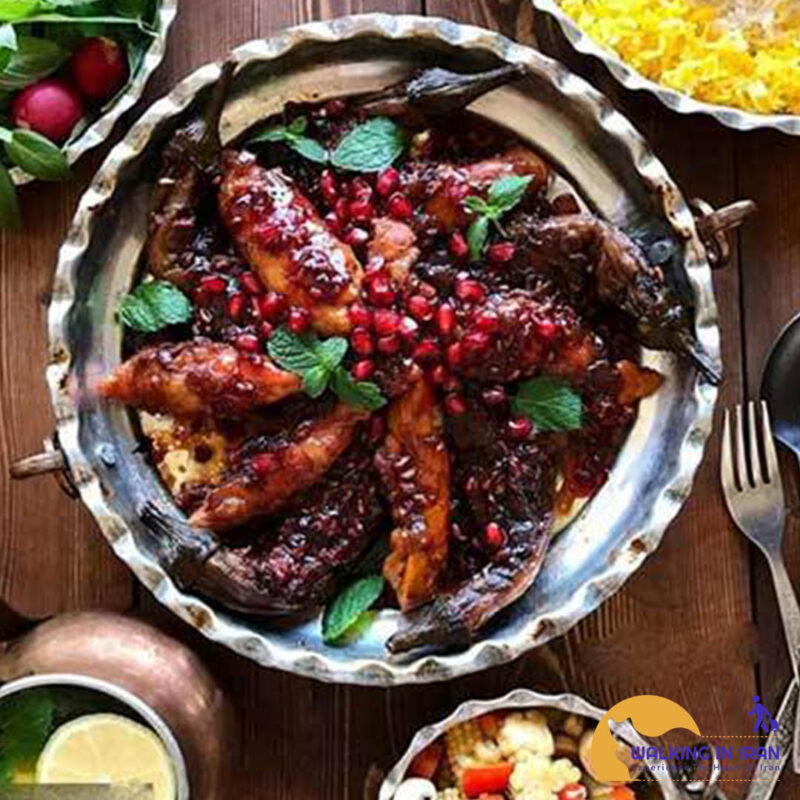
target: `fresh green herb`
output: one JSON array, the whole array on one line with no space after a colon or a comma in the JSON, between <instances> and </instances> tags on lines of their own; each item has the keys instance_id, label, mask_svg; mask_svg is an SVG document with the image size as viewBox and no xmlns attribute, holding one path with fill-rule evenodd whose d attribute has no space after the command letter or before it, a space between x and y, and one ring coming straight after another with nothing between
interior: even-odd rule
<instances>
[{"instance_id":1,"label":"fresh green herb","mask_svg":"<svg viewBox=\"0 0 800 800\"><path fill-rule=\"evenodd\" d=\"M386 400L383 396L378 385L369 381L356 381L349 372L342 367L338 367L332 377L332 389L340 398L349 405L369 411L374 411L386 405Z\"/></svg>"},{"instance_id":2,"label":"fresh green herb","mask_svg":"<svg viewBox=\"0 0 800 800\"><path fill-rule=\"evenodd\" d=\"M346 588L325 610L322 622L322 633L324 642L329 644L335 642L352 627L357 624L362 617L372 606L382 594L384 586L384 578L379 575L372 575L358 580Z\"/></svg>"},{"instance_id":3,"label":"fresh green herb","mask_svg":"<svg viewBox=\"0 0 800 800\"><path fill-rule=\"evenodd\" d=\"M46 689L37 689L12 695L0 703L0 786L9 784L17 770L31 768L44 746L53 724L55 713L55 705L51 695Z\"/></svg>"},{"instance_id":4,"label":"fresh green herb","mask_svg":"<svg viewBox=\"0 0 800 800\"><path fill-rule=\"evenodd\" d=\"M9 91L21 89L33 82L47 76L59 68L69 55L67 51L54 42L37 37L25 36L17 36L17 50L12 53L10 58L0 73L0 90Z\"/></svg>"},{"instance_id":5,"label":"fresh green herb","mask_svg":"<svg viewBox=\"0 0 800 800\"><path fill-rule=\"evenodd\" d=\"M8 170L4 165L0 164L0 227L5 228L18 228L21 220L19 207L15 189Z\"/></svg>"},{"instance_id":6,"label":"fresh green herb","mask_svg":"<svg viewBox=\"0 0 800 800\"><path fill-rule=\"evenodd\" d=\"M534 176L507 176L497 180L491 185L486 200L477 196L468 196L463 202L464 208L476 216L468 230L467 234L472 260L478 260L484 252L488 238L490 223L493 223L498 230L503 233L500 223L501 218L522 200Z\"/></svg>"},{"instance_id":7,"label":"fresh green herb","mask_svg":"<svg viewBox=\"0 0 800 800\"><path fill-rule=\"evenodd\" d=\"M39 0L0 0L0 21L5 22L11 22L23 19L40 10L45 4Z\"/></svg>"},{"instance_id":8,"label":"fresh green herb","mask_svg":"<svg viewBox=\"0 0 800 800\"><path fill-rule=\"evenodd\" d=\"M303 377L303 391L313 398L320 397L329 387L348 405L372 411L386 403L377 385L370 382L355 381L346 369L341 365L348 348L347 340L341 337L333 337L321 341L311 334L297 335L282 326L272 334L268 344L268 353L280 366Z\"/></svg>"},{"instance_id":9,"label":"fresh green herb","mask_svg":"<svg viewBox=\"0 0 800 800\"><path fill-rule=\"evenodd\" d=\"M170 283L156 280L142 283L132 292L123 297L119 309L119 317L123 324L136 330L150 333L158 331L170 325L184 323L190 320L192 315L192 304L183 292Z\"/></svg>"},{"instance_id":10,"label":"fresh green herb","mask_svg":"<svg viewBox=\"0 0 800 800\"><path fill-rule=\"evenodd\" d=\"M583 423L583 406L581 396L564 381L551 377L537 377L521 384L511 404L513 412L530 418L540 432L580 430Z\"/></svg>"},{"instance_id":11,"label":"fresh green herb","mask_svg":"<svg viewBox=\"0 0 800 800\"><path fill-rule=\"evenodd\" d=\"M274 126L256 135L249 140L249 144L264 142L279 142L285 144L307 159L319 163L326 163L328 159L328 151L315 140L304 135L307 128L307 118L298 116L289 126Z\"/></svg>"},{"instance_id":12,"label":"fresh green herb","mask_svg":"<svg viewBox=\"0 0 800 800\"><path fill-rule=\"evenodd\" d=\"M10 138L0 134L5 144L5 149L11 162L17 165L33 176L43 180L62 180L69 177L70 172L68 161L62 150L45 137L35 132L22 129L18 129L10 132Z\"/></svg>"},{"instance_id":13,"label":"fresh green herb","mask_svg":"<svg viewBox=\"0 0 800 800\"><path fill-rule=\"evenodd\" d=\"M331 155L332 164L341 169L362 172L378 172L388 167L402 155L406 146L406 137L402 128L389 118L377 117L355 127L343 138Z\"/></svg>"}]
</instances>

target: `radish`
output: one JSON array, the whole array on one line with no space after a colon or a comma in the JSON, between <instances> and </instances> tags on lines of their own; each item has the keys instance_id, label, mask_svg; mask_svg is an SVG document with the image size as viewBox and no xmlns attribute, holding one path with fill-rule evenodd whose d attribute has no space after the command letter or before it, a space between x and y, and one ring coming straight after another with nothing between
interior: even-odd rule
<instances>
[{"instance_id":1,"label":"radish","mask_svg":"<svg viewBox=\"0 0 800 800\"><path fill-rule=\"evenodd\" d=\"M66 140L75 126L84 114L83 102L80 95L70 84L58 79L45 79L28 86L15 97L11 107L11 117L15 126L36 131L56 143L61 143Z\"/></svg>"},{"instance_id":2,"label":"radish","mask_svg":"<svg viewBox=\"0 0 800 800\"><path fill-rule=\"evenodd\" d=\"M125 84L128 78L128 65L125 52L115 41L104 37L96 37L85 40L74 52L70 61L70 70L74 83L86 98L93 101L101 101L110 98Z\"/></svg>"}]
</instances>

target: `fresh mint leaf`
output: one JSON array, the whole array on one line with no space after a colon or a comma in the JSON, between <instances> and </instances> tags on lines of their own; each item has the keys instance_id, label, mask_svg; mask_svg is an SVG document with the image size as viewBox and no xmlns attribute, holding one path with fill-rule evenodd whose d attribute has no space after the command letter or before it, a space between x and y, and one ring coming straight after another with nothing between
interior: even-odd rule
<instances>
[{"instance_id":1,"label":"fresh mint leaf","mask_svg":"<svg viewBox=\"0 0 800 800\"><path fill-rule=\"evenodd\" d=\"M308 371L320 366L320 360L314 351L312 345L313 340L308 337L303 337L293 333L284 327L279 327L271 336L268 343L268 354L277 364L287 370L303 375Z\"/></svg>"},{"instance_id":2,"label":"fresh mint leaf","mask_svg":"<svg viewBox=\"0 0 800 800\"><path fill-rule=\"evenodd\" d=\"M7 229L14 228L19 228L21 220L19 206L15 188L7 169L4 165L0 164L0 227Z\"/></svg>"},{"instance_id":3,"label":"fresh mint leaf","mask_svg":"<svg viewBox=\"0 0 800 800\"><path fill-rule=\"evenodd\" d=\"M388 167L402 155L406 146L406 138L403 129L389 118L377 117L358 125L345 135L331 155L332 164L341 169L360 172L378 172Z\"/></svg>"},{"instance_id":4,"label":"fresh mint leaf","mask_svg":"<svg viewBox=\"0 0 800 800\"><path fill-rule=\"evenodd\" d=\"M34 765L46 742L54 721L55 713L55 704L49 691L43 688L38 688L12 695L0 702L0 786L9 784L17 770L25 768L29 769Z\"/></svg>"},{"instance_id":5,"label":"fresh mint leaf","mask_svg":"<svg viewBox=\"0 0 800 800\"><path fill-rule=\"evenodd\" d=\"M470 247L471 260L475 261L479 259L483 253L488 239L490 220L489 216L480 216L472 222L467 232L467 240Z\"/></svg>"},{"instance_id":6,"label":"fresh mint leaf","mask_svg":"<svg viewBox=\"0 0 800 800\"><path fill-rule=\"evenodd\" d=\"M0 21L5 22L14 22L25 18L35 13L46 5L40 0L0 0Z\"/></svg>"},{"instance_id":7,"label":"fresh mint leaf","mask_svg":"<svg viewBox=\"0 0 800 800\"><path fill-rule=\"evenodd\" d=\"M303 135L307 127L307 119L303 117L298 117L287 126L280 125L271 127L257 134L249 140L248 144L256 144L261 142L282 143L288 146L305 158L316 163L328 163L328 152L323 146L313 139Z\"/></svg>"},{"instance_id":8,"label":"fresh mint leaf","mask_svg":"<svg viewBox=\"0 0 800 800\"><path fill-rule=\"evenodd\" d=\"M151 281L141 284L133 291L123 297L119 307L119 317L122 323L128 327L144 332L152 333L171 325L184 323L190 320L192 315L192 305L186 295L173 285L165 281Z\"/></svg>"},{"instance_id":9,"label":"fresh mint leaf","mask_svg":"<svg viewBox=\"0 0 800 800\"><path fill-rule=\"evenodd\" d=\"M64 180L70 176L69 164L62 150L45 137L33 131L22 129L17 129L12 132L11 139L4 145L10 161L35 177L44 180Z\"/></svg>"},{"instance_id":10,"label":"fresh mint leaf","mask_svg":"<svg viewBox=\"0 0 800 800\"><path fill-rule=\"evenodd\" d=\"M316 355L330 372L340 365L348 349L348 341L342 337L332 337L323 341L318 341L313 344L313 349Z\"/></svg>"},{"instance_id":11,"label":"fresh mint leaf","mask_svg":"<svg viewBox=\"0 0 800 800\"><path fill-rule=\"evenodd\" d=\"M384 406L387 402L381 393L379 386L371 381L356 381L347 370L340 366L334 371L331 384L333 390L341 400L351 406L368 411L374 411Z\"/></svg>"},{"instance_id":12,"label":"fresh mint leaf","mask_svg":"<svg viewBox=\"0 0 800 800\"><path fill-rule=\"evenodd\" d=\"M464 207L469 211L476 214L484 215L488 215L492 213L492 209L484 199L475 195L472 195L465 198L463 202Z\"/></svg>"},{"instance_id":13,"label":"fresh mint leaf","mask_svg":"<svg viewBox=\"0 0 800 800\"><path fill-rule=\"evenodd\" d=\"M567 383L559 379L551 377L537 377L521 384L511 404L513 412L530 418L538 430L544 432L577 430L581 428L583 423L583 405L581 396Z\"/></svg>"},{"instance_id":14,"label":"fresh mint leaf","mask_svg":"<svg viewBox=\"0 0 800 800\"><path fill-rule=\"evenodd\" d=\"M325 610L322 621L322 634L324 642L328 644L334 643L354 625L359 621L363 614L369 610L382 594L384 587L384 578L380 575L374 575L359 579L346 588Z\"/></svg>"},{"instance_id":15,"label":"fresh mint leaf","mask_svg":"<svg viewBox=\"0 0 800 800\"><path fill-rule=\"evenodd\" d=\"M511 175L499 179L492 184L488 193L488 204L498 216L512 209L522 200L528 187L533 179L533 176L521 176Z\"/></svg>"},{"instance_id":16,"label":"fresh mint leaf","mask_svg":"<svg viewBox=\"0 0 800 800\"><path fill-rule=\"evenodd\" d=\"M27 36L18 36L17 41L18 47L0 73L0 91L11 91L20 89L50 74L60 67L69 55L67 51L54 42L42 38Z\"/></svg>"},{"instance_id":17,"label":"fresh mint leaf","mask_svg":"<svg viewBox=\"0 0 800 800\"><path fill-rule=\"evenodd\" d=\"M327 389L331 373L323 363L303 372L303 391L310 397L315 399L321 396Z\"/></svg>"}]
</instances>

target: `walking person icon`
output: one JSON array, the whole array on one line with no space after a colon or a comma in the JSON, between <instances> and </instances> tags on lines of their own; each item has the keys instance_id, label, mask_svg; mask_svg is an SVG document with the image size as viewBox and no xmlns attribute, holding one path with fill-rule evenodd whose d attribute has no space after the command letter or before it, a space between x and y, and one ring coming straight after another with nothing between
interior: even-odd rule
<instances>
[{"instance_id":1,"label":"walking person icon","mask_svg":"<svg viewBox=\"0 0 800 800\"><path fill-rule=\"evenodd\" d=\"M772 718L767 708L760 702L760 698L757 694L753 698L754 706L752 710L748 712L748 716L755 714L757 719L752 733L757 733L760 727L766 733L770 733L770 731L778 728L778 722Z\"/></svg>"}]
</instances>

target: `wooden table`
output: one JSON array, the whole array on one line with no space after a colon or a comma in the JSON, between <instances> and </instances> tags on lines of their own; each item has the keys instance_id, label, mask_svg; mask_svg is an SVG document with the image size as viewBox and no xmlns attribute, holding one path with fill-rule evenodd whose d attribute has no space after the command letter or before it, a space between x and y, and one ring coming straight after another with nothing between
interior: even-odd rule
<instances>
[{"instance_id":1,"label":"wooden table","mask_svg":"<svg viewBox=\"0 0 800 800\"><path fill-rule=\"evenodd\" d=\"M752 719L745 715L755 691L774 710L790 674L773 593L765 565L727 518L718 484L719 425L697 477L693 496L656 553L614 598L559 641L503 668L445 684L388 691L330 686L259 668L200 637L162 610L114 557L82 504L68 499L51 479L12 485L5 477L12 458L37 450L53 423L43 375L46 350L45 314L56 254L78 199L107 148L82 160L70 185L37 185L22 192L27 229L0 237L0 543L0 596L27 615L48 615L72 609L98 607L139 612L194 645L227 686L238 708L244 742L236 778L223 800L361 798L371 765L386 769L396 760L419 725L440 719L466 698L495 696L517 686L576 691L603 707L634 694L657 693L674 699L692 712L706 736L748 734ZM760 214L741 231L732 265L715 275L727 376L720 407L756 394L763 357L778 330L800 306L800 141L775 133L736 134L707 119L678 117L649 97L622 92L599 65L565 56L572 67L597 84L624 108L686 191L718 204L746 196L759 202ZM375 10L446 16L496 29L528 43L544 33L526 2L484 0L183 0L165 61L146 94L153 101L194 68L225 53L231 46L307 20ZM790 572L800 579L798 488L794 464L785 462L791 508L787 547ZM787 799L800 794L800 779L785 774L776 796ZM743 796L745 783L728 780L729 797Z\"/></svg>"}]
</instances>

